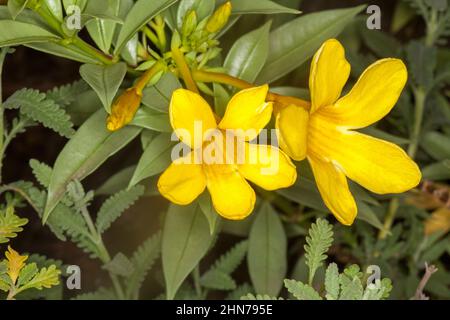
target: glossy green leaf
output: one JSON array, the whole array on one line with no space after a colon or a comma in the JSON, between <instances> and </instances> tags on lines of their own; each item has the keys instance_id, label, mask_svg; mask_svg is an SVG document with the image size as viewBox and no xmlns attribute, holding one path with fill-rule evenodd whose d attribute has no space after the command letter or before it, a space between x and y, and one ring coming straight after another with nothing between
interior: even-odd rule
<instances>
[{"instance_id":1,"label":"glossy green leaf","mask_svg":"<svg viewBox=\"0 0 450 320\"><path fill-rule=\"evenodd\" d=\"M12 18L15 19L25 8L29 0L23 0L25 1L17 0L8 0L7 6Z\"/></svg>"},{"instance_id":2,"label":"glossy green leaf","mask_svg":"<svg viewBox=\"0 0 450 320\"><path fill-rule=\"evenodd\" d=\"M150 1L146 0L138 0L129 12L122 27L118 36L117 44L114 52L116 55L121 52L123 48L126 44L135 34L142 27L155 16L174 4L178 0L154 0Z\"/></svg>"},{"instance_id":3,"label":"glossy green leaf","mask_svg":"<svg viewBox=\"0 0 450 320\"><path fill-rule=\"evenodd\" d=\"M236 41L230 50L225 60L224 65L230 75L231 75L249 82L254 82L265 63L267 59L269 47L269 34L271 22L269 21L261 27L242 36Z\"/></svg>"},{"instance_id":4,"label":"glossy green leaf","mask_svg":"<svg viewBox=\"0 0 450 320\"><path fill-rule=\"evenodd\" d=\"M258 78L258 83L270 83L280 78L300 66L310 58L321 45L325 41L338 35L343 29L365 6L352 7L354 8L330 10L313 13L302 16L285 24L272 32L270 36L270 47L268 59L266 64Z\"/></svg>"},{"instance_id":5,"label":"glossy green leaf","mask_svg":"<svg viewBox=\"0 0 450 320\"><path fill-rule=\"evenodd\" d=\"M423 137L420 145L424 148L427 153L437 160L441 160L450 159L450 137L438 132L427 132Z\"/></svg>"},{"instance_id":6,"label":"glossy green leaf","mask_svg":"<svg viewBox=\"0 0 450 320\"><path fill-rule=\"evenodd\" d=\"M92 38L97 45L103 52L108 53L111 46L117 22L109 20L101 19L96 18L88 22L86 26L89 33ZM112 0L107 2L108 8L108 13L114 16L118 16L120 7L120 0Z\"/></svg>"},{"instance_id":7,"label":"glossy green leaf","mask_svg":"<svg viewBox=\"0 0 450 320\"><path fill-rule=\"evenodd\" d=\"M63 2L64 9L65 9L67 13L67 9L68 10L70 6L75 6L79 7L81 12L83 12L85 8L88 1L89 0L62 0Z\"/></svg>"},{"instance_id":8,"label":"glossy green leaf","mask_svg":"<svg viewBox=\"0 0 450 320\"><path fill-rule=\"evenodd\" d=\"M283 6L273 1L265 0L232 0L232 10L233 14L277 14L284 13L293 14L297 14L301 13L301 11Z\"/></svg>"},{"instance_id":9,"label":"glossy green leaf","mask_svg":"<svg viewBox=\"0 0 450 320\"><path fill-rule=\"evenodd\" d=\"M138 109L138 110L131 124L139 127L148 129L160 132L172 132L172 130L169 119L169 115L167 113L159 112L149 108L142 107Z\"/></svg>"},{"instance_id":10,"label":"glossy green leaf","mask_svg":"<svg viewBox=\"0 0 450 320\"><path fill-rule=\"evenodd\" d=\"M2 30L0 33L0 47L8 46L12 46L36 42L48 42L53 41L60 40L60 37L38 26L22 22L10 20L0 20L0 30Z\"/></svg>"},{"instance_id":11,"label":"glossy green leaf","mask_svg":"<svg viewBox=\"0 0 450 320\"><path fill-rule=\"evenodd\" d=\"M208 223L197 203L186 206L179 206L171 204L165 219L162 237L162 262L165 281L167 298L173 299L180 286L189 274L197 265L206 253L211 244L213 238L210 233Z\"/></svg>"},{"instance_id":12,"label":"glossy green leaf","mask_svg":"<svg viewBox=\"0 0 450 320\"><path fill-rule=\"evenodd\" d=\"M115 132L111 132L107 130L105 125L106 117L104 110L98 110L81 126L72 138L65 146L57 158L55 162L49 187L43 219L44 223L65 193L67 185L73 180L81 180L97 169L103 163L109 158L125 146L139 134L139 128L127 127Z\"/></svg>"},{"instance_id":13,"label":"glossy green leaf","mask_svg":"<svg viewBox=\"0 0 450 320\"><path fill-rule=\"evenodd\" d=\"M26 46L36 50L40 51L61 57L72 60L77 61L82 63L95 64L100 63L97 59L87 54L76 47L72 45L64 46L57 43L49 42L35 42L37 43L26 44Z\"/></svg>"},{"instance_id":14,"label":"glossy green leaf","mask_svg":"<svg viewBox=\"0 0 450 320\"><path fill-rule=\"evenodd\" d=\"M49 10L53 15L55 17L60 21L62 22L63 20L63 12L61 0L44 0L44 2Z\"/></svg>"},{"instance_id":15,"label":"glossy green leaf","mask_svg":"<svg viewBox=\"0 0 450 320\"><path fill-rule=\"evenodd\" d=\"M112 102L126 74L126 64L122 62L108 66L103 66L90 64L86 64L80 67L80 76L92 87L99 97L106 111L110 113Z\"/></svg>"},{"instance_id":16,"label":"glossy green leaf","mask_svg":"<svg viewBox=\"0 0 450 320\"><path fill-rule=\"evenodd\" d=\"M144 179L155 175L160 173L170 165L171 161L171 154L173 143L170 141L171 135L167 133L162 133L153 139L148 146L147 146L138 163L128 187L132 187Z\"/></svg>"},{"instance_id":17,"label":"glossy green leaf","mask_svg":"<svg viewBox=\"0 0 450 320\"><path fill-rule=\"evenodd\" d=\"M209 193L210 192L205 191L198 197L198 201L200 208L208 221L211 235L215 233L220 217L218 213L216 211L212 203L211 197Z\"/></svg>"},{"instance_id":18,"label":"glossy green leaf","mask_svg":"<svg viewBox=\"0 0 450 320\"><path fill-rule=\"evenodd\" d=\"M422 169L422 174L424 179L435 180L445 180L450 179L450 159L447 159L440 162L429 165Z\"/></svg>"},{"instance_id":19,"label":"glossy green leaf","mask_svg":"<svg viewBox=\"0 0 450 320\"><path fill-rule=\"evenodd\" d=\"M168 110L172 94L176 89L181 88L181 85L177 78L171 73L165 73L157 83L153 86L148 87L143 90L143 94L142 103L146 106L160 112L168 113Z\"/></svg>"},{"instance_id":20,"label":"glossy green leaf","mask_svg":"<svg viewBox=\"0 0 450 320\"><path fill-rule=\"evenodd\" d=\"M287 240L286 235L279 217L269 203L264 203L255 219L249 235L248 260L249 274L257 294L267 294L273 296L277 296L281 290L287 269Z\"/></svg>"}]
</instances>

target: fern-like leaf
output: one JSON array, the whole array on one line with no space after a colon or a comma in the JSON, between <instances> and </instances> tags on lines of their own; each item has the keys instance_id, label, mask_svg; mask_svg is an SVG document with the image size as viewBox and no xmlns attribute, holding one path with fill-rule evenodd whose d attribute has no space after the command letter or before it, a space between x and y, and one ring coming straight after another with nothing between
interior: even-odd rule
<instances>
[{"instance_id":1,"label":"fern-like leaf","mask_svg":"<svg viewBox=\"0 0 450 320\"><path fill-rule=\"evenodd\" d=\"M72 83L61 86L48 91L46 93L47 98L52 100L56 103L61 106L66 106L76 101L78 95L88 90L89 88L87 84L83 80L79 80Z\"/></svg>"},{"instance_id":2,"label":"fern-like leaf","mask_svg":"<svg viewBox=\"0 0 450 320\"><path fill-rule=\"evenodd\" d=\"M47 188L49 185L51 177L52 172L52 168L46 164L38 161L34 159L31 159L29 163L29 164L32 169L33 174L37 180L42 186L42 187Z\"/></svg>"},{"instance_id":3,"label":"fern-like leaf","mask_svg":"<svg viewBox=\"0 0 450 320\"><path fill-rule=\"evenodd\" d=\"M41 123L46 127L51 129L65 137L71 137L74 132L73 125L68 114L62 109L51 99L47 99L45 94L33 89L24 88L15 92L15 93L6 100L4 104L5 108L14 109L20 108L21 113L36 121Z\"/></svg>"},{"instance_id":4,"label":"fern-like leaf","mask_svg":"<svg viewBox=\"0 0 450 320\"><path fill-rule=\"evenodd\" d=\"M28 221L28 219L19 217L15 215L13 207L9 207L3 212L0 211L0 243L4 243L8 242L10 238L16 237L18 232L20 232L24 229L22 228Z\"/></svg>"},{"instance_id":5,"label":"fern-like leaf","mask_svg":"<svg viewBox=\"0 0 450 320\"><path fill-rule=\"evenodd\" d=\"M338 267L335 263L331 263L328 267L325 274L325 279L326 299L329 300L337 300L339 297L340 288Z\"/></svg>"},{"instance_id":6,"label":"fern-like leaf","mask_svg":"<svg viewBox=\"0 0 450 320\"><path fill-rule=\"evenodd\" d=\"M101 287L97 290L93 292L81 294L76 296L71 300L116 300L117 298L113 290Z\"/></svg>"},{"instance_id":7,"label":"fern-like leaf","mask_svg":"<svg viewBox=\"0 0 450 320\"><path fill-rule=\"evenodd\" d=\"M126 295L129 298L134 299L138 298L140 288L148 272L152 267L155 261L158 257L160 253L161 245L161 233L159 232L154 235L142 243L140 247L136 250L131 259L131 262L134 267L133 273L127 278Z\"/></svg>"},{"instance_id":8,"label":"fern-like leaf","mask_svg":"<svg viewBox=\"0 0 450 320\"><path fill-rule=\"evenodd\" d=\"M242 283L244 284L240 285L234 290L227 295L225 299L228 300L239 300L244 296L247 294L254 294L254 290L252 286L251 285L247 283Z\"/></svg>"},{"instance_id":9,"label":"fern-like leaf","mask_svg":"<svg viewBox=\"0 0 450 320\"><path fill-rule=\"evenodd\" d=\"M284 282L285 286L292 295L299 300L322 300L322 299L317 291L309 285L305 284L300 281L285 279Z\"/></svg>"},{"instance_id":10,"label":"fern-like leaf","mask_svg":"<svg viewBox=\"0 0 450 320\"><path fill-rule=\"evenodd\" d=\"M98 213L96 224L97 229L100 234L106 231L115 220L120 217L121 214L133 204L136 202L139 197L143 195L145 189L142 185L137 185L128 190L124 190L119 192L106 200L103 204Z\"/></svg>"},{"instance_id":11,"label":"fern-like leaf","mask_svg":"<svg viewBox=\"0 0 450 320\"><path fill-rule=\"evenodd\" d=\"M35 274L33 278L17 290L20 292L28 289L33 288L40 290L44 288L49 288L59 284L59 276L61 272L57 269L55 265L51 265L51 266L47 268L45 267L39 270L39 272Z\"/></svg>"},{"instance_id":12,"label":"fern-like leaf","mask_svg":"<svg viewBox=\"0 0 450 320\"><path fill-rule=\"evenodd\" d=\"M311 225L309 232L309 236L306 237L306 241L307 243L304 247L305 251L306 263L309 268L309 284L312 285L315 273L320 266L322 266L323 262L327 257L325 253L327 252L333 241L333 234L332 227L327 220L322 219L318 218L316 222Z\"/></svg>"}]
</instances>

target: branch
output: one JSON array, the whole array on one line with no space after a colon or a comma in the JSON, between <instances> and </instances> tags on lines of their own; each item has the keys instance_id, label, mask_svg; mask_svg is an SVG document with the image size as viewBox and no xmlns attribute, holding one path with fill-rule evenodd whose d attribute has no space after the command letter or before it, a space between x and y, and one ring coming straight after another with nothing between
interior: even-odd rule
<instances>
[{"instance_id":1,"label":"branch","mask_svg":"<svg viewBox=\"0 0 450 320\"><path fill-rule=\"evenodd\" d=\"M425 262L425 273L422 278L415 293L414 297L411 298L411 300L429 300L429 297L425 295L423 291L425 287L432 275L433 274L439 270L433 265L428 266L427 262Z\"/></svg>"}]
</instances>

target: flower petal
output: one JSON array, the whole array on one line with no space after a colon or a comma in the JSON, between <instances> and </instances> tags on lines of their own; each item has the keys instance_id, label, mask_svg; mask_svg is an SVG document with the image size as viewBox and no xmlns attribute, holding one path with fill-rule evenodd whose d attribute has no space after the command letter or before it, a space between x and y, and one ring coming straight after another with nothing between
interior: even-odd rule
<instances>
[{"instance_id":1,"label":"flower petal","mask_svg":"<svg viewBox=\"0 0 450 320\"><path fill-rule=\"evenodd\" d=\"M345 58L345 51L340 42L335 39L330 39L324 43L314 56L311 65L309 84L311 99L312 103L311 110L312 114L320 108L331 105L340 97L342 90L348 79L351 67Z\"/></svg>"},{"instance_id":2,"label":"flower petal","mask_svg":"<svg viewBox=\"0 0 450 320\"><path fill-rule=\"evenodd\" d=\"M286 154L276 147L269 145L259 145L250 143L246 143L245 154L247 163L238 165L238 170L246 179L267 190L274 190L291 186L295 183L297 176L296 168Z\"/></svg>"},{"instance_id":3,"label":"flower petal","mask_svg":"<svg viewBox=\"0 0 450 320\"><path fill-rule=\"evenodd\" d=\"M325 204L337 219L340 222L345 225L351 225L353 222L357 214L357 206L348 186L347 180L344 174L330 162L320 160L310 156L308 159L314 174L315 179L320 193Z\"/></svg>"},{"instance_id":4,"label":"flower petal","mask_svg":"<svg viewBox=\"0 0 450 320\"><path fill-rule=\"evenodd\" d=\"M278 138L280 147L284 151L293 159L298 161L302 160L306 157L307 145L307 137L309 117L309 113L304 108L293 105L289 105L278 112L276 119L276 127L278 130Z\"/></svg>"},{"instance_id":5,"label":"flower petal","mask_svg":"<svg viewBox=\"0 0 450 320\"><path fill-rule=\"evenodd\" d=\"M162 174L159 179L157 184L159 192L166 198L172 202L181 205L187 205L196 199L204 190L206 186L206 178L201 164L195 164L193 160L193 153L190 154L173 162Z\"/></svg>"},{"instance_id":6,"label":"flower petal","mask_svg":"<svg viewBox=\"0 0 450 320\"><path fill-rule=\"evenodd\" d=\"M418 185L421 179L421 173L416 163L399 147L392 143L356 132L352 131L335 136L332 142L335 146L331 151L329 157L337 161L347 176L364 187L371 191L379 194L394 193L401 193L413 188Z\"/></svg>"},{"instance_id":7,"label":"flower petal","mask_svg":"<svg viewBox=\"0 0 450 320\"><path fill-rule=\"evenodd\" d=\"M228 104L228 105L223 118L219 124L219 128L235 130L236 135L243 138L247 141L253 140L268 123L270 120L273 108L273 103L265 101L268 91L268 85L265 85L243 90L234 95Z\"/></svg>"},{"instance_id":8,"label":"flower petal","mask_svg":"<svg viewBox=\"0 0 450 320\"><path fill-rule=\"evenodd\" d=\"M253 210L255 204L256 198L255 192L245 179L240 174L233 165L219 164L215 164L211 165L203 165L207 179L207 187L210 193L214 207L219 214L225 218L232 220L238 220L243 219L249 215Z\"/></svg>"},{"instance_id":9,"label":"flower petal","mask_svg":"<svg viewBox=\"0 0 450 320\"><path fill-rule=\"evenodd\" d=\"M215 117L208 103L198 94L185 89L176 89L173 93L169 109L170 119L172 127L183 142L194 148L200 147L204 137L205 133L209 130L218 128ZM196 124L199 129L195 131Z\"/></svg>"},{"instance_id":10,"label":"flower petal","mask_svg":"<svg viewBox=\"0 0 450 320\"><path fill-rule=\"evenodd\" d=\"M352 129L363 128L376 122L382 118L391 111L398 99L407 81L407 68L401 60L389 58L377 61L366 69L350 92L345 96L338 100L335 105L323 109L337 124Z\"/></svg>"}]
</instances>

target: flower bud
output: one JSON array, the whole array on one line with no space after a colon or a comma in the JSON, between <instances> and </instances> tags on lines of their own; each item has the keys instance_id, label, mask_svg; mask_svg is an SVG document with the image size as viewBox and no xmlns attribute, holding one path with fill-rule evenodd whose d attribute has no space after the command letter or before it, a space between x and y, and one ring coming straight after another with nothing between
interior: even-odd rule
<instances>
[{"instance_id":1,"label":"flower bud","mask_svg":"<svg viewBox=\"0 0 450 320\"><path fill-rule=\"evenodd\" d=\"M182 29L182 35L183 37L187 37L193 33L197 26L197 15L195 11L193 10L191 10L185 17L183 22Z\"/></svg>"},{"instance_id":2,"label":"flower bud","mask_svg":"<svg viewBox=\"0 0 450 320\"><path fill-rule=\"evenodd\" d=\"M232 8L232 6L230 0L219 7L213 14L209 19L206 26L206 30L210 33L215 33L221 30L227 23L231 14Z\"/></svg>"},{"instance_id":3,"label":"flower bud","mask_svg":"<svg viewBox=\"0 0 450 320\"><path fill-rule=\"evenodd\" d=\"M133 87L128 89L123 93L118 98L115 102L112 107L110 116L107 119L107 129L110 131L115 131L120 129L126 125L131 122L141 103L142 95L136 88Z\"/></svg>"}]
</instances>

